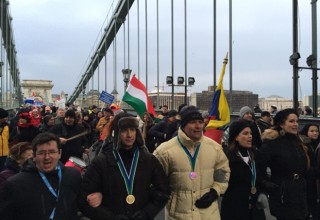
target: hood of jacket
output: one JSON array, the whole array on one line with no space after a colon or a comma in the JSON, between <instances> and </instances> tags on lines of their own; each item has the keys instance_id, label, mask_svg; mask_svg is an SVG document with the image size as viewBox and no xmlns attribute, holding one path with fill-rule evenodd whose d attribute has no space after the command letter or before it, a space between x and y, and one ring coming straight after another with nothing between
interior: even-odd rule
<instances>
[{"instance_id":1,"label":"hood of jacket","mask_svg":"<svg viewBox=\"0 0 320 220\"><path fill-rule=\"evenodd\" d=\"M278 131L273 129L267 129L262 133L261 137L262 141L269 140L273 140L279 137L280 135Z\"/></svg>"}]
</instances>

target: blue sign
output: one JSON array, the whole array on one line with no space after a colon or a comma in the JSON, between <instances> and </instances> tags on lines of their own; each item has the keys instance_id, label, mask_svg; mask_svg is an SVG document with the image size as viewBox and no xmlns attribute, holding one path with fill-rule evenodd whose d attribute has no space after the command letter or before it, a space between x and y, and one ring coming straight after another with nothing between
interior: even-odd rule
<instances>
[{"instance_id":1,"label":"blue sign","mask_svg":"<svg viewBox=\"0 0 320 220\"><path fill-rule=\"evenodd\" d=\"M114 96L104 91L102 91L99 97L99 100L107 104L109 104L113 103L114 97Z\"/></svg>"}]
</instances>

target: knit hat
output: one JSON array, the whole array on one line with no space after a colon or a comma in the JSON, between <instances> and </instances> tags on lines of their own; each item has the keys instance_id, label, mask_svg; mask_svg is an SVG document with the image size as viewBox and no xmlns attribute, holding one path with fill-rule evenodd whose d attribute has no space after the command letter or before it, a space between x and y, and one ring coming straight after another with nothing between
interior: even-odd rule
<instances>
[{"instance_id":1,"label":"knit hat","mask_svg":"<svg viewBox=\"0 0 320 220\"><path fill-rule=\"evenodd\" d=\"M274 122L274 126L278 126L280 125L287 119L288 115L293 114L295 114L298 118L299 116L298 112L293 109L289 108L287 109L285 109L280 111L275 115L273 120Z\"/></svg>"},{"instance_id":2,"label":"knit hat","mask_svg":"<svg viewBox=\"0 0 320 220\"><path fill-rule=\"evenodd\" d=\"M232 142L234 142L236 138L243 129L247 127L250 127L250 124L248 123L249 122L243 119L241 119L232 123L231 124L229 128L229 137L228 142L229 146Z\"/></svg>"},{"instance_id":3,"label":"knit hat","mask_svg":"<svg viewBox=\"0 0 320 220\"><path fill-rule=\"evenodd\" d=\"M202 115L196 107L191 105L192 106L186 106L182 108L180 114L181 118L181 122L180 125L182 129L191 121L194 120L199 120L203 121Z\"/></svg>"},{"instance_id":4,"label":"knit hat","mask_svg":"<svg viewBox=\"0 0 320 220\"><path fill-rule=\"evenodd\" d=\"M76 115L74 110L70 109L68 109L65 113L65 117L71 117L76 118Z\"/></svg>"},{"instance_id":5,"label":"knit hat","mask_svg":"<svg viewBox=\"0 0 320 220\"><path fill-rule=\"evenodd\" d=\"M207 111L203 111L205 112L201 112L203 113L201 114L204 119L207 118L209 118L209 112Z\"/></svg>"},{"instance_id":6,"label":"knit hat","mask_svg":"<svg viewBox=\"0 0 320 220\"><path fill-rule=\"evenodd\" d=\"M270 116L271 116L270 112L266 111L262 111L264 112L261 112L261 117Z\"/></svg>"},{"instance_id":7,"label":"knit hat","mask_svg":"<svg viewBox=\"0 0 320 220\"><path fill-rule=\"evenodd\" d=\"M175 110L170 110L168 113L167 117L170 118L170 117L174 117L179 113Z\"/></svg>"},{"instance_id":8,"label":"knit hat","mask_svg":"<svg viewBox=\"0 0 320 220\"><path fill-rule=\"evenodd\" d=\"M24 120L30 121L31 120L31 116L30 116L29 112L22 112L19 114L19 118L26 119Z\"/></svg>"},{"instance_id":9,"label":"knit hat","mask_svg":"<svg viewBox=\"0 0 320 220\"><path fill-rule=\"evenodd\" d=\"M53 115L49 114L47 116L46 114L43 118L44 125L45 123L47 125L50 119L54 117Z\"/></svg>"},{"instance_id":10,"label":"knit hat","mask_svg":"<svg viewBox=\"0 0 320 220\"><path fill-rule=\"evenodd\" d=\"M0 108L0 119L2 119L8 117L8 112L2 108Z\"/></svg>"},{"instance_id":11,"label":"knit hat","mask_svg":"<svg viewBox=\"0 0 320 220\"><path fill-rule=\"evenodd\" d=\"M89 116L89 112L88 111L84 111L82 115L84 117L85 116Z\"/></svg>"},{"instance_id":12,"label":"knit hat","mask_svg":"<svg viewBox=\"0 0 320 220\"><path fill-rule=\"evenodd\" d=\"M245 106L241 108L239 114L241 119L242 118L243 118L244 115L248 112L253 113L252 109L250 107L246 106Z\"/></svg>"}]
</instances>

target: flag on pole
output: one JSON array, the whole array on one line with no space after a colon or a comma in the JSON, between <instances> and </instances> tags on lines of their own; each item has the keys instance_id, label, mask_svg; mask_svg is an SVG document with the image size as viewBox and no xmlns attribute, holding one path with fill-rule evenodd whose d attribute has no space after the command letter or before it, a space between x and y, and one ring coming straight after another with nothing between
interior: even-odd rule
<instances>
[{"instance_id":1,"label":"flag on pole","mask_svg":"<svg viewBox=\"0 0 320 220\"><path fill-rule=\"evenodd\" d=\"M122 101L126 102L128 104L137 112L140 117L142 117L143 113L147 112L153 114L156 118L156 114L153 106L148 96L148 95L147 91L144 85L136 78L135 74L134 74L131 79L129 83L128 87L122 99Z\"/></svg>"},{"instance_id":2,"label":"flag on pole","mask_svg":"<svg viewBox=\"0 0 320 220\"><path fill-rule=\"evenodd\" d=\"M225 125L229 123L230 121L230 113L228 103L224 92L223 85L223 78L225 73L225 69L228 62L228 54L227 54L224 60L218 83L218 85L214 94L212 107L209 114L210 118L209 122L206 128L214 128L216 129Z\"/></svg>"}]
</instances>

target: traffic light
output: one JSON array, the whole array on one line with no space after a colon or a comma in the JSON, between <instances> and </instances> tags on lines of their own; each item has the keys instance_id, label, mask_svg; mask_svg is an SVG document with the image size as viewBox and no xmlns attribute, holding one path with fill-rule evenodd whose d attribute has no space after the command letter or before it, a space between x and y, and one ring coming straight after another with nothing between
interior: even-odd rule
<instances>
[{"instance_id":1,"label":"traffic light","mask_svg":"<svg viewBox=\"0 0 320 220\"><path fill-rule=\"evenodd\" d=\"M178 77L177 80L178 85L180 85L184 84L184 77Z\"/></svg>"},{"instance_id":2,"label":"traffic light","mask_svg":"<svg viewBox=\"0 0 320 220\"><path fill-rule=\"evenodd\" d=\"M166 83L169 85L173 84L173 77L171 76L167 76L166 79Z\"/></svg>"},{"instance_id":3,"label":"traffic light","mask_svg":"<svg viewBox=\"0 0 320 220\"><path fill-rule=\"evenodd\" d=\"M188 77L188 85L190 86L194 85L195 81L194 77Z\"/></svg>"}]
</instances>

